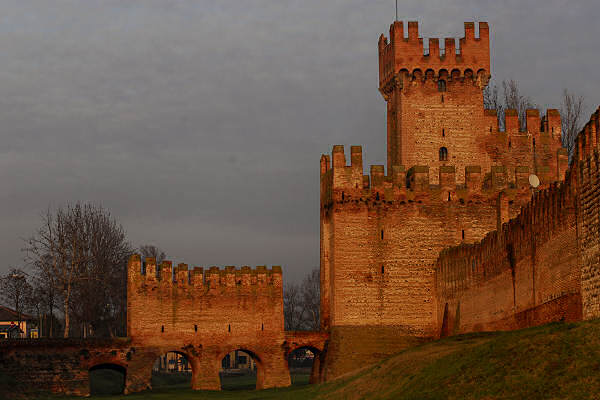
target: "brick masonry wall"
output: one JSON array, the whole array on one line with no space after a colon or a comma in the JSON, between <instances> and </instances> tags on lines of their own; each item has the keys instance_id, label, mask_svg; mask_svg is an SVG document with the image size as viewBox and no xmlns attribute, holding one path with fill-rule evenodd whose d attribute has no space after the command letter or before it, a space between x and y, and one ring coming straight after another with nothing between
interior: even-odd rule
<instances>
[{"instance_id":1,"label":"brick masonry wall","mask_svg":"<svg viewBox=\"0 0 600 400\"><path fill-rule=\"evenodd\" d=\"M521 130L516 112L508 110L505 122L506 128L500 132L496 112L484 109L482 92L489 80L489 29L486 23L480 24L480 37L476 38L473 23L465 23L465 37L460 40L460 52L455 52L454 39L445 39L446 52L439 52L439 40L430 40L429 53L425 54L416 23L408 23L408 38L404 38L402 23L396 22L390 27L390 41L382 35L379 41L379 59L380 91L387 103L388 121L387 143L388 147L387 176L382 165L372 166L369 176L363 172L362 151L359 146L351 146L349 166L342 146L334 146L332 154L321 157L321 309L322 327L331 333L325 365L325 375L330 378L350 370L355 359L369 360L392 353L414 341L435 337L438 333L439 318L435 293L434 265L442 249L461 243L475 243L517 214L530 198L528 176L537 173L544 189L552 182L563 179L567 164L567 157L560 144L560 117L555 110L549 110L542 120L537 110L528 110L525 129ZM364 342L368 336L377 339L362 349L353 349L352 344ZM447 149L448 160L440 160L440 147Z\"/></svg>"},{"instance_id":2,"label":"brick masonry wall","mask_svg":"<svg viewBox=\"0 0 600 400\"><path fill-rule=\"evenodd\" d=\"M573 302L563 302L564 308L547 315L547 319L535 318L535 324L543 323L561 319L576 320L581 318L581 310L574 305L581 303L576 224L576 182L573 175L567 182L538 192L518 217L503 225L501 230L490 233L480 243L460 246L444 250L437 261L435 271L438 319L438 330L442 336L449 334L498 329L515 329L522 326L516 324L515 315L542 307L567 295Z\"/></svg>"},{"instance_id":3,"label":"brick masonry wall","mask_svg":"<svg viewBox=\"0 0 600 400\"><path fill-rule=\"evenodd\" d=\"M361 149L357 145L351 148L351 164L347 166L343 147L336 146L331 156L323 156L321 167L321 245L322 319L323 329L329 329L331 337L328 347L324 375L330 378L356 369L356 359L375 361L384 355L390 355L419 341L436 336L437 322L433 272L435 262L441 250L450 244L473 243L497 227L499 218L506 220L517 213L521 206L528 202L530 191L518 189L507 180L505 170L500 168L488 173L495 178L484 184L480 167L466 170L467 181L457 182L453 168L441 168L436 183L431 182L427 166L406 170L396 167L389 176L383 176L383 166L372 166L370 177L363 174ZM504 196L499 209L498 196L501 190ZM353 343L364 343L358 348L353 348Z\"/></svg>"},{"instance_id":4,"label":"brick masonry wall","mask_svg":"<svg viewBox=\"0 0 600 400\"><path fill-rule=\"evenodd\" d=\"M600 317L600 188L599 153L600 142L599 138L600 128L600 107L594 114L582 132L578 137L576 158L578 162L579 196L578 230L579 234L580 259L583 311L583 317L587 319Z\"/></svg>"},{"instance_id":5,"label":"brick masonry wall","mask_svg":"<svg viewBox=\"0 0 600 400\"><path fill-rule=\"evenodd\" d=\"M237 270L233 267L222 269L211 267L205 274L202 268L195 268L189 272L187 265L178 265L172 274L171 262L163 262L158 274L154 259L147 259L143 266L138 256L133 256L128 265L128 334L134 345L159 347L163 353L169 351L183 351L189 357L188 348L193 350L201 371L193 385L198 388L219 390L220 386L218 372L221 360L226 354L238 349L245 351L254 358L258 369L257 388L289 386L290 379L283 349L286 340L283 323L282 275L280 267L251 269L247 266Z\"/></svg>"},{"instance_id":6,"label":"brick masonry wall","mask_svg":"<svg viewBox=\"0 0 600 400\"><path fill-rule=\"evenodd\" d=\"M119 339L44 339L22 340L5 340L0 343L0 374L3 378L0 382L0 393L8 398L14 397L19 398L23 396L31 398L46 392L83 396L90 395L89 376L89 368L105 364L119 365L128 370L125 379L125 394L146 389L150 386L150 375L142 376L136 371L145 367L149 370L156 356L153 352L133 347L129 339L121 338Z\"/></svg>"}]
</instances>

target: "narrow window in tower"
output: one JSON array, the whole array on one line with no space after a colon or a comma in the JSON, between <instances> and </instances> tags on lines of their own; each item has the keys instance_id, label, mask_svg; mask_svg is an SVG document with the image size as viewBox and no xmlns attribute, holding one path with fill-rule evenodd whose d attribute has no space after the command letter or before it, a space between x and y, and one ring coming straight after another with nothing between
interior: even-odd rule
<instances>
[{"instance_id":1,"label":"narrow window in tower","mask_svg":"<svg viewBox=\"0 0 600 400\"><path fill-rule=\"evenodd\" d=\"M228 328L228 332L231 332L231 326L229 323Z\"/></svg>"},{"instance_id":2,"label":"narrow window in tower","mask_svg":"<svg viewBox=\"0 0 600 400\"><path fill-rule=\"evenodd\" d=\"M382 264L381 269L381 273L384 274L385 270L384 271L384 267Z\"/></svg>"},{"instance_id":3,"label":"narrow window in tower","mask_svg":"<svg viewBox=\"0 0 600 400\"><path fill-rule=\"evenodd\" d=\"M492 127L491 125L489 129L490 133L492 133Z\"/></svg>"},{"instance_id":4,"label":"narrow window in tower","mask_svg":"<svg viewBox=\"0 0 600 400\"><path fill-rule=\"evenodd\" d=\"M447 161L448 159L448 151L446 147L441 147L439 150L439 161Z\"/></svg>"},{"instance_id":5,"label":"narrow window in tower","mask_svg":"<svg viewBox=\"0 0 600 400\"><path fill-rule=\"evenodd\" d=\"M261 326L261 331L264 331L264 323L262 323Z\"/></svg>"},{"instance_id":6,"label":"narrow window in tower","mask_svg":"<svg viewBox=\"0 0 600 400\"><path fill-rule=\"evenodd\" d=\"M462 240L466 239L465 238L465 232L466 231L462 230Z\"/></svg>"},{"instance_id":7,"label":"narrow window in tower","mask_svg":"<svg viewBox=\"0 0 600 400\"><path fill-rule=\"evenodd\" d=\"M196 325L194 325L194 329L196 333L198 330L198 326Z\"/></svg>"},{"instance_id":8,"label":"narrow window in tower","mask_svg":"<svg viewBox=\"0 0 600 400\"><path fill-rule=\"evenodd\" d=\"M162 325L161 328L161 332L164 333L164 325Z\"/></svg>"},{"instance_id":9,"label":"narrow window in tower","mask_svg":"<svg viewBox=\"0 0 600 400\"><path fill-rule=\"evenodd\" d=\"M448 192L448 201L451 201L451 194L452 193Z\"/></svg>"},{"instance_id":10,"label":"narrow window in tower","mask_svg":"<svg viewBox=\"0 0 600 400\"><path fill-rule=\"evenodd\" d=\"M342 192L342 196L341 197L342 201L344 201L345 196L344 192Z\"/></svg>"},{"instance_id":11,"label":"narrow window in tower","mask_svg":"<svg viewBox=\"0 0 600 400\"><path fill-rule=\"evenodd\" d=\"M381 233L381 240L385 239L384 238L384 231L382 228Z\"/></svg>"},{"instance_id":12,"label":"narrow window in tower","mask_svg":"<svg viewBox=\"0 0 600 400\"><path fill-rule=\"evenodd\" d=\"M444 80L438 80L438 91L441 92L445 92L446 90L446 81Z\"/></svg>"},{"instance_id":13,"label":"narrow window in tower","mask_svg":"<svg viewBox=\"0 0 600 400\"><path fill-rule=\"evenodd\" d=\"M442 129L442 137L445 137L445 129Z\"/></svg>"},{"instance_id":14,"label":"narrow window in tower","mask_svg":"<svg viewBox=\"0 0 600 400\"><path fill-rule=\"evenodd\" d=\"M442 93L441 98L441 102L444 103L444 96Z\"/></svg>"},{"instance_id":15,"label":"narrow window in tower","mask_svg":"<svg viewBox=\"0 0 600 400\"><path fill-rule=\"evenodd\" d=\"M509 139L508 146L510 149L511 147L511 142Z\"/></svg>"},{"instance_id":16,"label":"narrow window in tower","mask_svg":"<svg viewBox=\"0 0 600 400\"><path fill-rule=\"evenodd\" d=\"M535 139L534 137L533 139L533 147L535 147L536 146Z\"/></svg>"}]
</instances>

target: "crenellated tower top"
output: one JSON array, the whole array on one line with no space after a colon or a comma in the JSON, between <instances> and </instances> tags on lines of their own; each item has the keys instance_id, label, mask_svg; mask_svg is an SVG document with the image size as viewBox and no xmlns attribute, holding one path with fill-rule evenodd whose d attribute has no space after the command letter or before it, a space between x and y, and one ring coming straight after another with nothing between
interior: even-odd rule
<instances>
[{"instance_id":1,"label":"crenellated tower top","mask_svg":"<svg viewBox=\"0 0 600 400\"><path fill-rule=\"evenodd\" d=\"M380 87L382 93L398 73L404 70L411 75L416 71L426 75L430 69L435 76L443 75L454 76L477 75L482 74L486 76L490 76L489 28L487 22L479 22L479 37L475 36L475 22L464 22L465 37L459 39L459 47L457 48L455 38L444 38L444 48L440 48L440 38L429 38L429 50L426 52L423 45L423 39L418 36L418 22L414 21L408 22L408 37L404 37L404 26L402 21L396 21L390 27L389 40L382 34L379 40L379 65Z\"/></svg>"}]
</instances>

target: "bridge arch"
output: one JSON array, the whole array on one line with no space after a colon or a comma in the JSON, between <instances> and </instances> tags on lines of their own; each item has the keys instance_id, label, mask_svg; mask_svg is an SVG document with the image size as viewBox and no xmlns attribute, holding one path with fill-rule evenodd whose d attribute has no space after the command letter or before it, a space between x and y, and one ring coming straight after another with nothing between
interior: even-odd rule
<instances>
[{"instance_id":1,"label":"bridge arch","mask_svg":"<svg viewBox=\"0 0 600 400\"><path fill-rule=\"evenodd\" d=\"M254 362L254 364L256 367L256 381L255 388L259 390L264 388L265 376L265 362L266 356L254 350L250 350L251 346L228 346L223 350L219 352L217 358L216 362L218 363L220 369L223 359L227 357L230 353L238 351L244 352L250 356ZM223 389L223 380L221 374L219 374L219 378L220 388Z\"/></svg>"},{"instance_id":2,"label":"bridge arch","mask_svg":"<svg viewBox=\"0 0 600 400\"><path fill-rule=\"evenodd\" d=\"M302 380L307 378L301 376L307 372L301 370L309 368L308 384L320 383L321 365L320 361L322 356L323 350L316 347L310 344L300 344L286 349L286 361L290 374L290 378L293 384L304 384ZM309 351L310 355L306 354L305 350ZM297 357L301 358L299 361Z\"/></svg>"},{"instance_id":3,"label":"bridge arch","mask_svg":"<svg viewBox=\"0 0 600 400\"><path fill-rule=\"evenodd\" d=\"M88 368L88 373L89 393L92 395L107 395L124 394L126 387L127 370L126 366L119 362L96 362Z\"/></svg>"},{"instance_id":4,"label":"bridge arch","mask_svg":"<svg viewBox=\"0 0 600 400\"><path fill-rule=\"evenodd\" d=\"M162 351L155 353L155 357L151 362L151 385L153 389L160 385L176 384L180 382L188 382L190 388L194 388L194 383L197 379L200 372L197 361L194 356L184 351L172 349L164 349Z\"/></svg>"}]
</instances>

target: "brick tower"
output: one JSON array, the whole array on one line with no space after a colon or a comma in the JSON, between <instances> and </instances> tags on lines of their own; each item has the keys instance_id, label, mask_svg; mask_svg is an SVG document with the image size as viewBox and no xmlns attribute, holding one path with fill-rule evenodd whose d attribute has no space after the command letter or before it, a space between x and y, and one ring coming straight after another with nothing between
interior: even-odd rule
<instances>
[{"instance_id":1,"label":"brick tower","mask_svg":"<svg viewBox=\"0 0 600 400\"><path fill-rule=\"evenodd\" d=\"M371 166L370 175L363 173L361 146L351 146L349 166L342 146L334 146L331 155L321 156L321 248L321 310L322 328L330 331L330 340L324 367L324 379L335 377L411 345L437 336L438 318L435 283L433 277L434 266L441 249L462 243L473 243L517 214L530 197L529 174L536 173L545 187L554 181L563 179L567 164L567 156L560 143L560 117L556 110L549 110L542 120L538 110L527 110L525 123L520 125L516 111L507 109L504 130L500 130L495 110L484 110L483 93L490 76L489 29L487 23L480 23L477 39L474 22L465 23L465 36L459 40L458 51L454 39L444 39L445 47L441 52L438 39L429 39L429 51L425 53L416 22L409 22L407 39L401 21L391 25L389 40L382 35L379 40L380 91L387 103L387 175L383 165Z\"/></svg>"}]
</instances>

